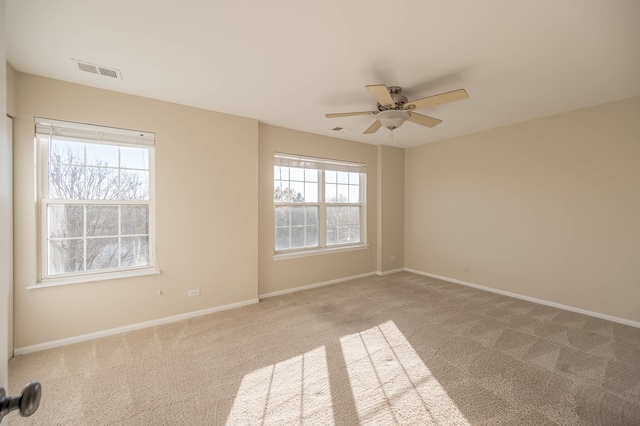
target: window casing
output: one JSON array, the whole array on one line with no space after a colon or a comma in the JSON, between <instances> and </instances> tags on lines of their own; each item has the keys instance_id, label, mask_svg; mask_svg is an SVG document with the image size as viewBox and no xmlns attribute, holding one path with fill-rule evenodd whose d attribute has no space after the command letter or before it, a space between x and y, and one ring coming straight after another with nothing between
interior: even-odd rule
<instances>
[{"instance_id":1,"label":"window casing","mask_svg":"<svg viewBox=\"0 0 640 426\"><path fill-rule=\"evenodd\" d=\"M150 133L36 118L36 133L39 204L41 220L40 233L40 283L61 284L115 278L156 272L155 252L154 153L155 135Z\"/></svg>"},{"instance_id":2,"label":"window casing","mask_svg":"<svg viewBox=\"0 0 640 426\"><path fill-rule=\"evenodd\" d=\"M364 164L275 153L274 159L275 251L275 255L304 252L312 252L366 245L366 210L365 195L366 169Z\"/></svg>"}]
</instances>

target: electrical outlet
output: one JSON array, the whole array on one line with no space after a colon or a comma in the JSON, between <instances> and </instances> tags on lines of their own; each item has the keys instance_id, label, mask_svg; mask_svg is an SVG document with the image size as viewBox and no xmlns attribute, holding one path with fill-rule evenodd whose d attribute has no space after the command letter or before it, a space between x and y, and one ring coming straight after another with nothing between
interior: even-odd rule
<instances>
[{"instance_id":1,"label":"electrical outlet","mask_svg":"<svg viewBox=\"0 0 640 426\"><path fill-rule=\"evenodd\" d=\"M465 272L469 272L469 265L464 265L463 270Z\"/></svg>"},{"instance_id":2,"label":"electrical outlet","mask_svg":"<svg viewBox=\"0 0 640 426\"><path fill-rule=\"evenodd\" d=\"M391 262L392 261L395 261L396 260L396 256L394 255L390 257Z\"/></svg>"},{"instance_id":3,"label":"electrical outlet","mask_svg":"<svg viewBox=\"0 0 640 426\"><path fill-rule=\"evenodd\" d=\"M193 289L188 291L188 297L192 297L199 296L200 294L200 289Z\"/></svg>"}]
</instances>

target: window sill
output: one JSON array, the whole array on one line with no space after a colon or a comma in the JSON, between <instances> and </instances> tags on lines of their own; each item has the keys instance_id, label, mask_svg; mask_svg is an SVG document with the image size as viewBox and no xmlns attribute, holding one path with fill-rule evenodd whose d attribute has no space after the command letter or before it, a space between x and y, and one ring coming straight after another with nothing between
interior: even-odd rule
<instances>
[{"instance_id":1,"label":"window sill","mask_svg":"<svg viewBox=\"0 0 640 426\"><path fill-rule=\"evenodd\" d=\"M106 280L126 278L150 275L155 275L160 273L159 269L152 267L146 267L144 268L121 271L81 275L57 278L51 278L43 279L36 284L27 287L27 289L36 289L63 285L87 283Z\"/></svg>"},{"instance_id":2,"label":"window sill","mask_svg":"<svg viewBox=\"0 0 640 426\"><path fill-rule=\"evenodd\" d=\"M328 248L294 252L273 254L273 261L285 260L295 258L306 257L320 255L331 254L336 253L369 249L369 244L360 244L362 245L351 246L347 246L332 248Z\"/></svg>"}]
</instances>

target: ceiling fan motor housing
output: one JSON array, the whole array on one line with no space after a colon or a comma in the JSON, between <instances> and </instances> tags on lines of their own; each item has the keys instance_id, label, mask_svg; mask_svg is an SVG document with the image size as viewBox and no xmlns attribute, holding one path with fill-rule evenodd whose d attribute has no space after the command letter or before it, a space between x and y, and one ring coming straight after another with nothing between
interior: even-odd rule
<instances>
[{"instance_id":1,"label":"ceiling fan motor housing","mask_svg":"<svg viewBox=\"0 0 640 426\"><path fill-rule=\"evenodd\" d=\"M395 104L393 107L388 107L384 105L378 104L378 111L395 110L402 110L404 105L408 102L408 98L401 94L402 88L398 86L389 86L388 90Z\"/></svg>"}]
</instances>

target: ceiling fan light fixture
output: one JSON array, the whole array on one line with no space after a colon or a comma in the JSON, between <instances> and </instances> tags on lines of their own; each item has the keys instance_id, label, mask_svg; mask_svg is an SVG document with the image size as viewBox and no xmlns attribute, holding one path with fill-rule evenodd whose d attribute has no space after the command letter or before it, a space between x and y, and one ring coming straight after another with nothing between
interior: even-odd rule
<instances>
[{"instance_id":1,"label":"ceiling fan light fixture","mask_svg":"<svg viewBox=\"0 0 640 426\"><path fill-rule=\"evenodd\" d=\"M384 127L391 130L395 129L401 126L410 116L407 112L399 110L386 110L377 114L377 118Z\"/></svg>"}]
</instances>

